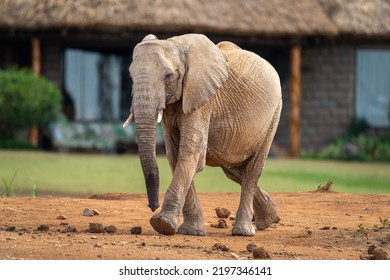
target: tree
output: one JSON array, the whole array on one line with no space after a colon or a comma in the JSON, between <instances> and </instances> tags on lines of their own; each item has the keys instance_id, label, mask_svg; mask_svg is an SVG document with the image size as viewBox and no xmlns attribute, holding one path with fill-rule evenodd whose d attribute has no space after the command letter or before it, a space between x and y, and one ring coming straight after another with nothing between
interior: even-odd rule
<instances>
[{"instance_id":1,"label":"tree","mask_svg":"<svg viewBox=\"0 0 390 280\"><path fill-rule=\"evenodd\" d=\"M61 109L61 104L62 96L60 90L52 83L43 77L36 77L30 69L19 69L15 67L11 67L6 69L0 69L0 134L6 137L14 137L16 132L20 130L29 128L34 126L41 127L45 125L55 118L59 113Z\"/></svg>"}]
</instances>

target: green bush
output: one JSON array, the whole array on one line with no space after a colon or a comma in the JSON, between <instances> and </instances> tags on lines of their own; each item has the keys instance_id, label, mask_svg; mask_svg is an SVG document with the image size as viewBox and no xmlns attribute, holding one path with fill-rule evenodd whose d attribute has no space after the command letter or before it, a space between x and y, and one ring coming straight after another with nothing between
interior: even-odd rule
<instances>
[{"instance_id":1,"label":"green bush","mask_svg":"<svg viewBox=\"0 0 390 280\"><path fill-rule=\"evenodd\" d=\"M301 155L302 158L307 158L337 160L371 161L390 161L390 136L389 132L382 131L381 133L373 133L376 129L371 128L365 120L357 119L353 119L349 127L347 134L337 139L320 152L311 152L303 151Z\"/></svg>"},{"instance_id":2,"label":"green bush","mask_svg":"<svg viewBox=\"0 0 390 280\"><path fill-rule=\"evenodd\" d=\"M18 130L25 129L35 126L40 128L52 120L57 116L61 109L61 103L62 95L58 88L52 83L43 77L37 77L28 69L19 69L15 67L11 67L6 69L0 69L0 133L6 137L13 137Z\"/></svg>"},{"instance_id":3,"label":"green bush","mask_svg":"<svg viewBox=\"0 0 390 280\"><path fill-rule=\"evenodd\" d=\"M369 161L390 161L390 135L374 136L363 134L346 136L338 139L319 153L310 153L304 152L302 156L306 158L328 159L335 160L346 160Z\"/></svg>"}]
</instances>

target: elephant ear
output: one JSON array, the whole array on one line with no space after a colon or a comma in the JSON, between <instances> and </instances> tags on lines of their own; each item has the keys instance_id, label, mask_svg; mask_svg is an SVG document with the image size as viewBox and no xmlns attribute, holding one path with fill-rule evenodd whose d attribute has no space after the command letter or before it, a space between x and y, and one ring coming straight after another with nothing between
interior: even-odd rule
<instances>
[{"instance_id":1,"label":"elephant ear","mask_svg":"<svg viewBox=\"0 0 390 280\"><path fill-rule=\"evenodd\" d=\"M206 104L222 85L226 81L228 74L228 67L227 58L223 52L211 41L206 36L199 34L188 34L168 39L173 41L181 47L186 57L186 71L183 84L182 103L184 114L188 114Z\"/></svg>"},{"instance_id":2,"label":"elephant ear","mask_svg":"<svg viewBox=\"0 0 390 280\"><path fill-rule=\"evenodd\" d=\"M149 35L146 35L142 41L143 42L147 41L156 40L158 39L155 35L151 34L147 34Z\"/></svg>"}]
</instances>

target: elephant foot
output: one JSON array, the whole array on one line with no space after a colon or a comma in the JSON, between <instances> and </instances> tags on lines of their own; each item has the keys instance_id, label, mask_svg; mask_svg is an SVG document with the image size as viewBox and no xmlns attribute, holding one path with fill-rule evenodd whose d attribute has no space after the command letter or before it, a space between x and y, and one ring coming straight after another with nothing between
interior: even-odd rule
<instances>
[{"instance_id":1,"label":"elephant foot","mask_svg":"<svg viewBox=\"0 0 390 280\"><path fill-rule=\"evenodd\" d=\"M235 236L254 236L255 234L255 230L252 224L239 224L236 222L232 230L232 235Z\"/></svg>"},{"instance_id":2,"label":"elephant foot","mask_svg":"<svg viewBox=\"0 0 390 280\"><path fill-rule=\"evenodd\" d=\"M279 223L280 219L278 215L277 207L276 205L265 191L263 191L258 188L256 191L253 203L254 209L255 225L258 230L264 230L269 227L274 223Z\"/></svg>"},{"instance_id":3,"label":"elephant foot","mask_svg":"<svg viewBox=\"0 0 390 280\"><path fill-rule=\"evenodd\" d=\"M161 215L160 213L155 215L150 219L150 223L155 230L160 233L166 235L174 235L176 232L176 225L166 217Z\"/></svg>"},{"instance_id":4,"label":"elephant foot","mask_svg":"<svg viewBox=\"0 0 390 280\"><path fill-rule=\"evenodd\" d=\"M184 223L180 225L177 232L179 234L187 235L204 236L206 235L206 230L203 224L195 225L187 223Z\"/></svg>"},{"instance_id":5,"label":"elephant foot","mask_svg":"<svg viewBox=\"0 0 390 280\"><path fill-rule=\"evenodd\" d=\"M255 224L257 229L260 230L264 230L271 226L274 223L278 223L280 220L276 212L276 215L273 215L265 217L261 217L255 216Z\"/></svg>"}]
</instances>

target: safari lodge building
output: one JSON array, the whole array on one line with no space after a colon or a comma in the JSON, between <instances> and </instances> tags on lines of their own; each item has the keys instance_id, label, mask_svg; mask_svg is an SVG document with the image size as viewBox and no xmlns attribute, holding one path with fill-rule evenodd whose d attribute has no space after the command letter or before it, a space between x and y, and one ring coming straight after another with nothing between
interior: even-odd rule
<instances>
[{"instance_id":1,"label":"safari lodge building","mask_svg":"<svg viewBox=\"0 0 390 280\"><path fill-rule=\"evenodd\" d=\"M186 33L204 33L214 42L228 40L265 58L274 66L280 75L283 91L283 107L281 120L271 154L297 156L301 150L318 151L335 139L345 134L353 119L365 119L372 128L389 129L390 125L390 2L386 0L302 0L298 1L288 0L139 0L0 0L0 68L15 65L32 68L37 75L42 75L57 85L63 92L63 116L44 131L40 132L39 145L46 146L50 143L54 149L94 149L118 151L135 141L134 128L123 129L121 125L127 117L131 101L131 80L127 74L133 48L145 35L152 33L162 39ZM163 141L160 129L159 142Z\"/></svg>"}]
</instances>

